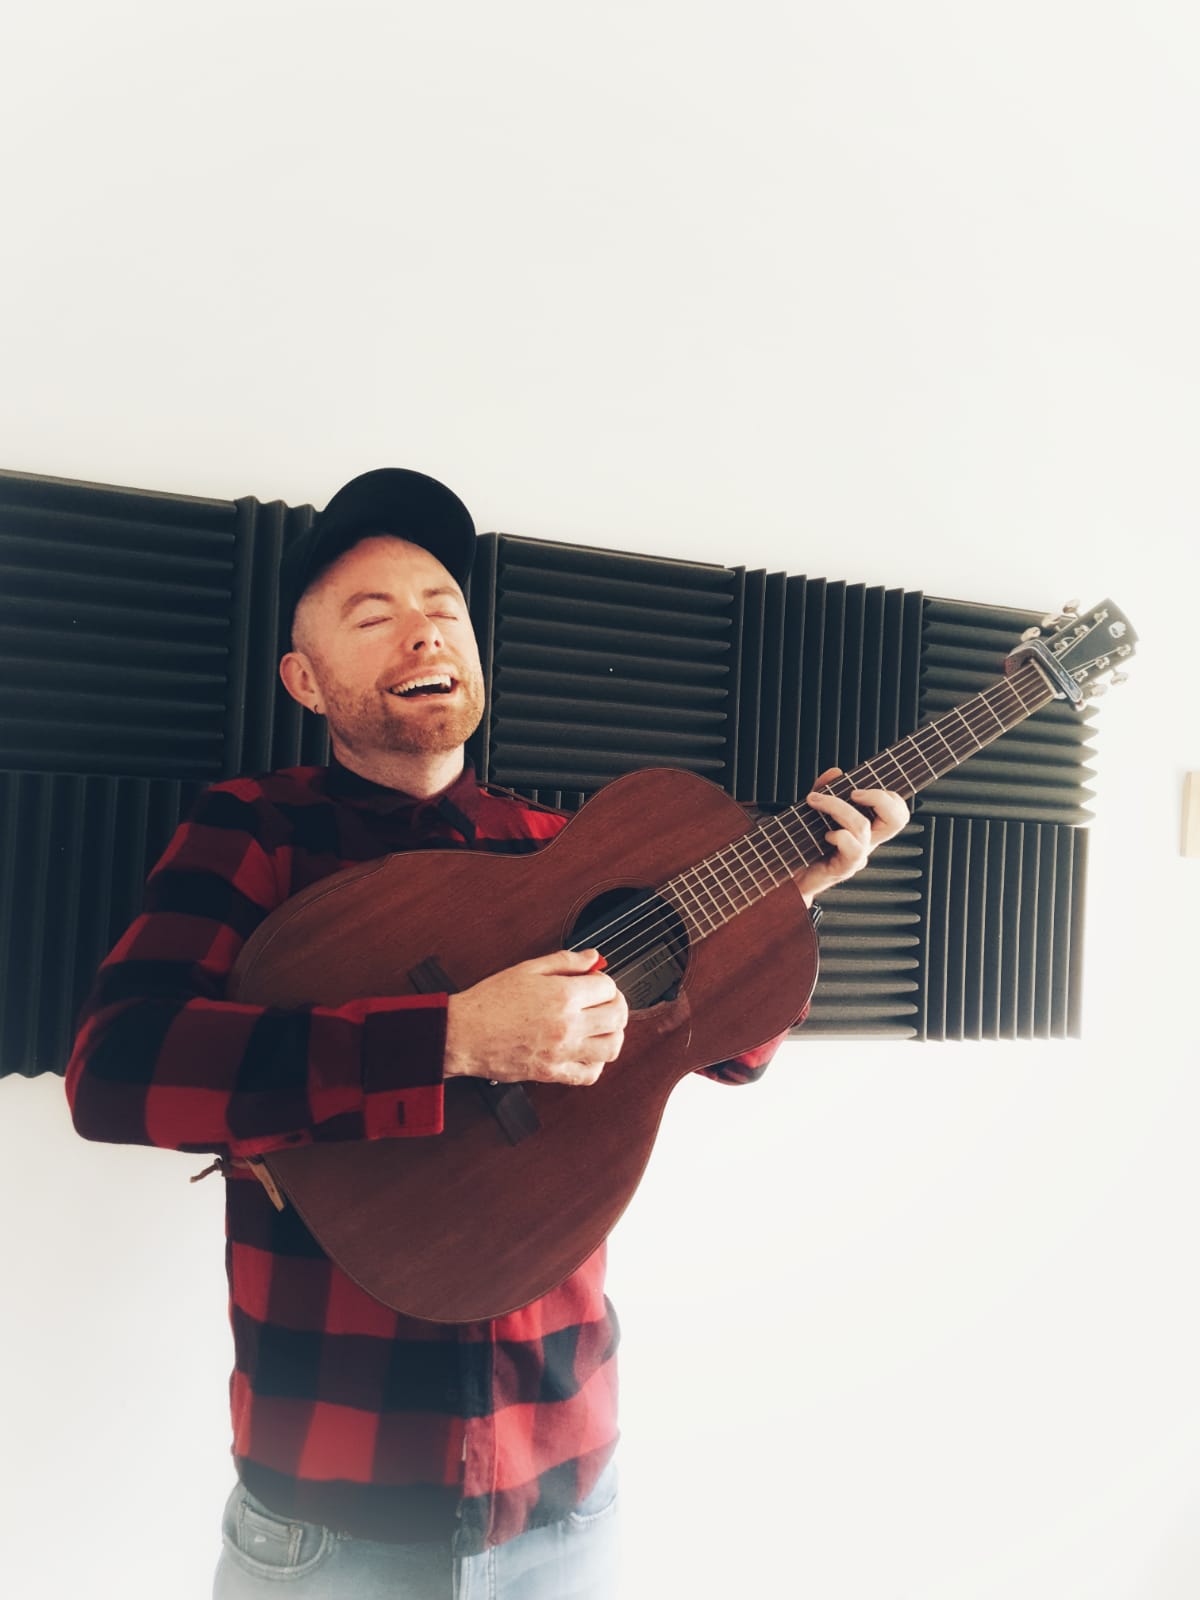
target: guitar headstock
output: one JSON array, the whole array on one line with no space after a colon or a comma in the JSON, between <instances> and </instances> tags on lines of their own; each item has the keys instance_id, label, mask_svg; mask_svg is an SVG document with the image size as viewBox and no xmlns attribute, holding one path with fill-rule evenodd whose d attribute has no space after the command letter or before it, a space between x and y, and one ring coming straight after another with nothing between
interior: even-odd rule
<instances>
[{"instance_id":1,"label":"guitar headstock","mask_svg":"<svg viewBox=\"0 0 1200 1600\"><path fill-rule=\"evenodd\" d=\"M1134 653L1138 637L1125 615L1109 600L1082 614L1076 601L1067 603L1061 613L1043 617L1040 626L1027 629L1020 643L1007 659L1011 664L1030 657L1040 664L1057 687L1057 692L1077 705L1103 694L1110 683L1121 683L1127 676L1120 668Z\"/></svg>"}]
</instances>

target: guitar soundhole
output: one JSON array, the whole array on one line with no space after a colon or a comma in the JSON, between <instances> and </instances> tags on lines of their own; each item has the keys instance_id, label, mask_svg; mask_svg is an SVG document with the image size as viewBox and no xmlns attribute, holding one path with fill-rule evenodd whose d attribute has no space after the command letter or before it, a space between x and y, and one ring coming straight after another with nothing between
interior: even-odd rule
<instances>
[{"instance_id":1,"label":"guitar soundhole","mask_svg":"<svg viewBox=\"0 0 1200 1600\"><path fill-rule=\"evenodd\" d=\"M624 888L608 891L587 904L571 930L566 943L575 949L595 945L605 956L608 971L628 1001L631 1010L641 1010L675 998L687 965L688 945L686 931L677 911L651 890Z\"/></svg>"}]
</instances>

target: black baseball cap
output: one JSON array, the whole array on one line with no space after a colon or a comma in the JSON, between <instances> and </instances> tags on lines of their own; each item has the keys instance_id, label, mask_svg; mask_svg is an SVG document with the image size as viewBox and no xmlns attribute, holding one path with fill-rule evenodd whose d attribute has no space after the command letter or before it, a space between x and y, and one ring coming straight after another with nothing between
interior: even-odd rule
<instances>
[{"instance_id":1,"label":"black baseball cap","mask_svg":"<svg viewBox=\"0 0 1200 1600\"><path fill-rule=\"evenodd\" d=\"M303 594L327 567L362 539L376 534L393 535L429 550L464 589L471 570L477 534L471 516L459 498L442 483L418 471L384 467L363 473L340 488L306 531L288 546L281 561L279 584L279 621L281 649L288 650L295 611Z\"/></svg>"}]
</instances>

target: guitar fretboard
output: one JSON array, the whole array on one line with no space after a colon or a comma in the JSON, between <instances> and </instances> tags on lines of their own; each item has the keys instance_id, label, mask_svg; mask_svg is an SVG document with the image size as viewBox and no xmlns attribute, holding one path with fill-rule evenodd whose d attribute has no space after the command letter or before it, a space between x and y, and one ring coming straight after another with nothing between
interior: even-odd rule
<instances>
[{"instance_id":1,"label":"guitar fretboard","mask_svg":"<svg viewBox=\"0 0 1200 1600\"><path fill-rule=\"evenodd\" d=\"M826 834L838 825L805 802L763 821L732 843L663 884L657 892L678 912L691 942L699 941L828 853ZM908 799L988 745L1055 697L1044 674L1029 660L1008 676L840 776L823 790L849 801L852 790L889 789Z\"/></svg>"}]
</instances>

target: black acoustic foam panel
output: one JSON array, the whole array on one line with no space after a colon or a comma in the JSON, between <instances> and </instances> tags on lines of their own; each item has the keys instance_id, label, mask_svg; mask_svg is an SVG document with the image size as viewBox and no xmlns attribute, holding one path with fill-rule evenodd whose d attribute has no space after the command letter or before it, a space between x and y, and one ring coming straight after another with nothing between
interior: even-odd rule
<instances>
[{"instance_id":1,"label":"black acoustic foam panel","mask_svg":"<svg viewBox=\"0 0 1200 1600\"><path fill-rule=\"evenodd\" d=\"M242 772L327 760L324 727L289 700L277 681L276 573L283 548L311 521L312 509L249 497L227 502L8 473L0 473L0 658L6 711L0 729L0 1000L0 1072L62 1071L75 1015L98 962L137 911L144 876L203 783ZM646 765L678 766L710 778L749 807L776 811L801 797L822 768L855 765L999 675L1005 653L1037 615L823 578L722 567L493 534L482 538L469 598L489 689L489 713L469 749L481 776L572 811L609 778ZM911 826L825 901L821 977L802 1040L842 1037L989 1038L1055 1037L1078 1032L1084 881L1088 720L1055 703L917 799Z\"/></svg>"}]
</instances>

